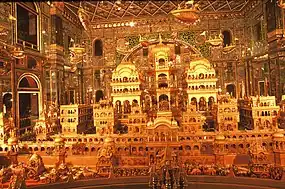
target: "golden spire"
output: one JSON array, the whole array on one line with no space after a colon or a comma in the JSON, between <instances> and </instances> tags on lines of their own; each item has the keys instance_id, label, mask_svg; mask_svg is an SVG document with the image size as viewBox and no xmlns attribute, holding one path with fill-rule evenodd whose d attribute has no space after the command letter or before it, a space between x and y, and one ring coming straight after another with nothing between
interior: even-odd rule
<instances>
[{"instance_id":1,"label":"golden spire","mask_svg":"<svg viewBox=\"0 0 285 189\"><path fill-rule=\"evenodd\" d=\"M154 46L153 53L157 54L155 53L162 52L168 54L170 50L169 45L168 47L165 43L164 45L163 42L161 34L159 32L159 41L158 46L157 44L155 48Z\"/></svg>"}]
</instances>

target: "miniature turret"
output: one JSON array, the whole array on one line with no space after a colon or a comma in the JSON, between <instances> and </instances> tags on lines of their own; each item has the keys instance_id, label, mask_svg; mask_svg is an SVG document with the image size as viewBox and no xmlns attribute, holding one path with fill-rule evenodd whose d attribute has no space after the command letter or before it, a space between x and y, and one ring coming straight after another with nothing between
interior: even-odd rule
<instances>
[{"instance_id":1,"label":"miniature turret","mask_svg":"<svg viewBox=\"0 0 285 189\"><path fill-rule=\"evenodd\" d=\"M277 166L282 166L282 168L285 164L285 142L284 131L283 133L281 129L280 131L275 132L272 136L273 144L273 150L275 162L276 167Z\"/></svg>"},{"instance_id":2,"label":"miniature turret","mask_svg":"<svg viewBox=\"0 0 285 189\"><path fill-rule=\"evenodd\" d=\"M65 140L61 135L57 135L54 140L55 149L55 153L57 157L58 155L58 160L57 165L65 164L66 153L65 148Z\"/></svg>"},{"instance_id":3,"label":"miniature turret","mask_svg":"<svg viewBox=\"0 0 285 189\"><path fill-rule=\"evenodd\" d=\"M11 162L11 164L18 164L18 139L14 130L11 130L10 137L7 142L8 142L8 152L7 156L10 158Z\"/></svg>"},{"instance_id":4,"label":"miniature turret","mask_svg":"<svg viewBox=\"0 0 285 189\"><path fill-rule=\"evenodd\" d=\"M224 165L225 163L225 146L226 140L225 142L225 137L222 133L218 133L215 137L214 145L214 149L215 157L216 164Z\"/></svg>"}]
</instances>

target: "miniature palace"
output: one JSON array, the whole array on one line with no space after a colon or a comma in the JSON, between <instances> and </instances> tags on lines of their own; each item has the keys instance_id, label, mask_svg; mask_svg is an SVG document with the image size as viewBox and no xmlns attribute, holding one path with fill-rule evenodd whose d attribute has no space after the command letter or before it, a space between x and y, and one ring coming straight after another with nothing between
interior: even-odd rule
<instances>
[{"instance_id":1,"label":"miniature palace","mask_svg":"<svg viewBox=\"0 0 285 189\"><path fill-rule=\"evenodd\" d=\"M2 188L16 189L31 188L37 189L46 188L149 188L155 189L217 188L285 188L285 50L285 22L284 18L285 0L269 0L157 1L84 1L0 2L0 8L0 110L0 175Z\"/></svg>"}]
</instances>

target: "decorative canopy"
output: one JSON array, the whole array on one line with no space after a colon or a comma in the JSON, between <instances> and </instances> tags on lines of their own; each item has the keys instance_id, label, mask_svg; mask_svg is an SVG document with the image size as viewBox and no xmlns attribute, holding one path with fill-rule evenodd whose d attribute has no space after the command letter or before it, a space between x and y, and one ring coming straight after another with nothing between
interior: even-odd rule
<instances>
[{"instance_id":1,"label":"decorative canopy","mask_svg":"<svg viewBox=\"0 0 285 189\"><path fill-rule=\"evenodd\" d=\"M111 19L118 19L130 17L136 18L143 17L149 17L163 15L169 15L171 11L175 10L179 7L184 7L187 1L137 1L122 1L118 0L116 1L86 1L82 2L80 8L80 2L74 1L64 2L66 11L70 12L76 16L78 16L78 10L82 7L89 16L91 22L96 23L101 22L105 22ZM252 3L255 3L261 0L252 0L254 1L246 0L213 0L209 1L203 0L197 0L194 2L198 4L202 14L203 13L229 13L233 14L238 13L246 6Z\"/></svg>"}]
</instances>

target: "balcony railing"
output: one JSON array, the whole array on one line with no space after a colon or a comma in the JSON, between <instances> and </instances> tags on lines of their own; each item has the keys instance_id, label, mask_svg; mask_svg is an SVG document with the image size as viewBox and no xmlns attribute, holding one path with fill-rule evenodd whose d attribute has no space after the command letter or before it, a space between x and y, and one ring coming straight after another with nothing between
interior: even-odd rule
<instances>
[{"instance_id":1,"label":"balcony railing","mask_svg":"<svg viewBox=\"0 0 285 189\"><path fill-rule=\"evenodd\" d=\"M23 46L24 47L25 47L35 50L39 50L37 45L30 43L26 41L20 40L22 39L17 39L17 43Z\"/></svg>"}]
</instances>

